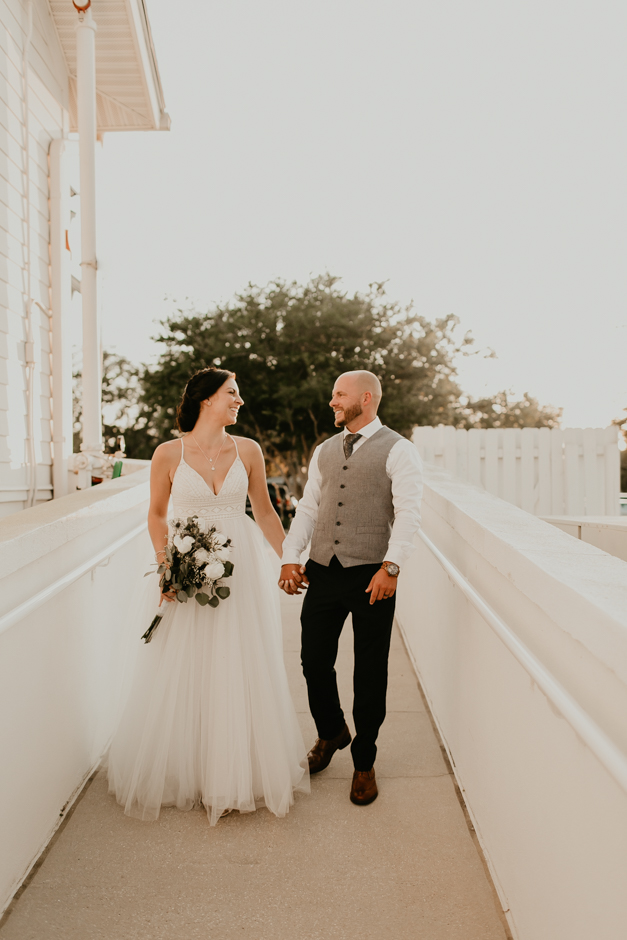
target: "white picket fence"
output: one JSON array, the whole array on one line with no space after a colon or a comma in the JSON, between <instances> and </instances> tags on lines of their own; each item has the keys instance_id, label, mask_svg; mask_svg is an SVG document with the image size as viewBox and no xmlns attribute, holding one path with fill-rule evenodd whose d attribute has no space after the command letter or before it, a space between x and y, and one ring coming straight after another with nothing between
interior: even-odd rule
<instances>
[{"instance_id":1,"label":"white picket fence","mask_svg":"<svg viewBox=\"0 0 627 940\"><path fill-rule=\"evenodd\" d=\"M620 515L620 459L617 427L557 430L546 428L460 430L446 426L414 428L413 439L424 461L449 469L458 479L483 487L489 492L535 515Z\"/></svg>"}]
</instances>

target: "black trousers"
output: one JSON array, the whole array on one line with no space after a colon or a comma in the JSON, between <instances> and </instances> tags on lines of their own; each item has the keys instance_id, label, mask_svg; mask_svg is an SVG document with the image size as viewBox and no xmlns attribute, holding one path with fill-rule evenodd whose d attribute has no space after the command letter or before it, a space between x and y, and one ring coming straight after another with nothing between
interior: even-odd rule
<instances>
[{"instance_id":1,"label":"black trousers","mask_svg":"<svg viewBox=\"0 0 627 940\"><path fill-rule=\"evenodd\" d=\"M395 597L378 601L371 606L366 589L379 564L343 568L335 555L327 568L309 559L306 566L309 586L305 594L301 615L302 635L302 666L308 689L309 704L320 739L329 740L340 733L345 720L339 698L335 666L340 635L348 614L352 614L355 658L353 714L356 732L351 746L354 768L360 771L370 770L375 762L377 736L385 717L389 651L395 606Z\"/></svg>"}]
</instances>

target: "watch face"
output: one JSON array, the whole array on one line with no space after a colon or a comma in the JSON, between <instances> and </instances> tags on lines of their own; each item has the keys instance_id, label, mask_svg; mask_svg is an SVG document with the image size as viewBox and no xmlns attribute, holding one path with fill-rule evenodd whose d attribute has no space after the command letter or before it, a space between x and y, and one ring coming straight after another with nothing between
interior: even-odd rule
<instances>
[{"instance_id":1,"label":"watch face","mask_svg":"<svg viewBox=\"0 0 627 940\"><path fill-rule=\"evenodd\" d=\"M400 570L398 566L390 563L386 567L387 572L391 576L398 576Z\"/></svg>"}]
</instances>

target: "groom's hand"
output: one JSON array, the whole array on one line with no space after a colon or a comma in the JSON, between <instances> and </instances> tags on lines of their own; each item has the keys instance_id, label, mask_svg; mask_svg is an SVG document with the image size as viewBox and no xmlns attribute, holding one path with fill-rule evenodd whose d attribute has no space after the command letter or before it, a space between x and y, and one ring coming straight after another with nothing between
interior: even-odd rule
<instances>
[{"instance_id":1,"label":"groom's hand","mask_svg":"<svg viewBox=\"0 0 627 940\"><path fill-rule=\"evenodd\" d=\"M283 591L289 595L300 594L302 589L306 589L309 583L306 574L306 570L304 566L293 564L286 564L281 567L281 572L278 584Z\"/></svg>"},{"instance_id":2,"label":"groom's hand","mask_svg":"<svg viewBox=\"0 0 627 940\"><path fill-rule=\"evenodd\" d=\"M373 605L376 601L389 598L393 596L396 590L397 584L397 577L390 576L385 569L379 569L371 580L365 592L371 594L369 604Z\"/></svg>"}]
</instances>

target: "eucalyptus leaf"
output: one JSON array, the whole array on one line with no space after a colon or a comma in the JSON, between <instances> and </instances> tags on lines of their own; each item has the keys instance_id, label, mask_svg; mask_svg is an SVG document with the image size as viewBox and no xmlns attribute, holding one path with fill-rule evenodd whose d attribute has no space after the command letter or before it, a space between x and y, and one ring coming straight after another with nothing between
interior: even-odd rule
<instances>
[{"instance_id":1,"label":"eucalyptus leaf","mask_svg":"<svg viewBox=\"0 0 627 940\"><path fill-rule=\"evenodd\" d=\"M167 546L165 548L165 555L168 562L172 563L173 558L171 548Z\"/></svg>"},{"instance_id":2,"label":"eucalyptus leaf","mask_svg":"<svg viewBox=\"0 0 627 940\"><path fill-rule=\"evenodd\" d=\"M170 569L169 568L165 570L165 580L170 580L172 576Z\"/></svg>"},{"instance_id":3,"label":"eucalyptus leaf","mask_svg":"<svg viewBox=\"0 0 627 940\"><path fill-rule=\"evenodd\" d=\"M187 596L191 598L194 594L195 593L195 589L193 585L188 585L185 589Z\"/></svg>"},{"instance_id":4,"label":"eucalyptus leaf","mask_svg":"<svg viewBox=\"0 0 627 940\"><path fill-rule=\"evenodd\" d=\"M177 599L179 602L186 603L188 599L188 596L186 592L182 590L180 590L177 594Z\"/></svg>"},{"instance_id":5,"label":"eucalyptus leaf","mask_svg":"<svg viewBox=\"0 0 627 940\"><path fill-rule=\"evenodd\" d=\"M149 571L145 573L144 576L145 577L149 576L155 572Z\"/></svg>"},{"instance_id":6,"label":"eucalyptus leaf","mask_svg":"<svg viewBox=\"0 0 627 940\"><path fill-rule=\"evenodd\" d=\"M215 596L212 596L208 601L209 606L213 608L217 607L219 603L219 598Z\"/></svg>"},{"instance_id":7,"label":"eucalyptus leaf","mask_svg":"<svg viewBox=\"0 0 627 940\"><path fill-rule=\"evenodd\" d=\"M234 568L234 564L230 561L226 561L224 564L225 573L224 571L224 577L229 577L232 575Z\"/></svg>"},{"instance_id":8,"label":"eucalyptus leaf","mask_svg":"<svg viewBox=\"0 0 627 940\"><path fill-rule=\"evenodd\" d=\"M200 592L195 595L196 600L202 607L208 604L210 599L208 595L204 593Z\"/></svg>"},{"instance_id":9,"label":"eucalyptus leaf","mask_svg":"<svg viewBox=\"0 0 627 940\"><path fill-rule=\"evenodd\" d=\"M221 599L225 599L229 597L230 593L230 588L225 586L220 586L216 588L216 592L217 596Z\"/></svg>"}]
</instances>

